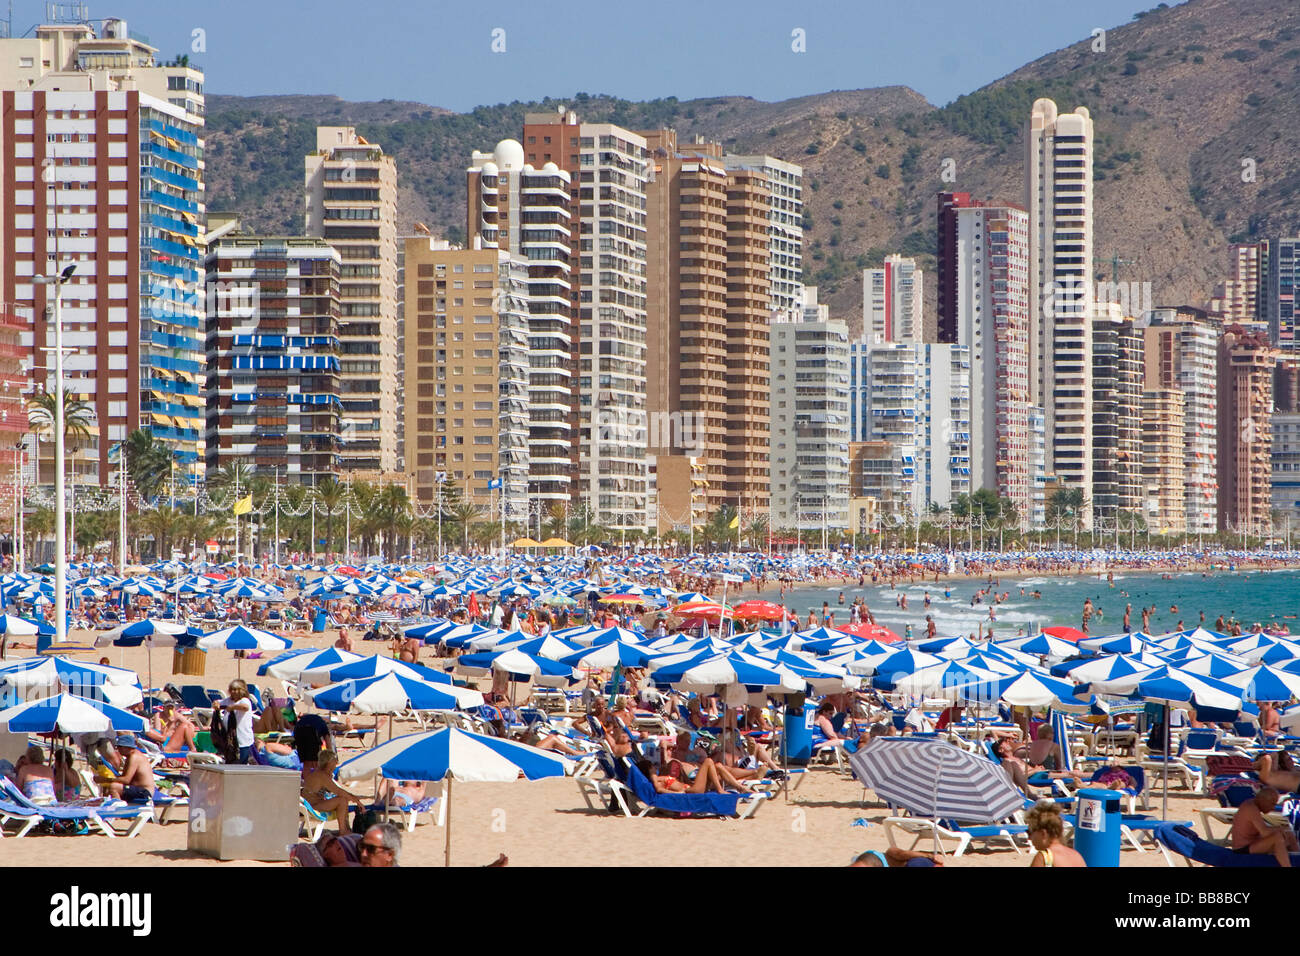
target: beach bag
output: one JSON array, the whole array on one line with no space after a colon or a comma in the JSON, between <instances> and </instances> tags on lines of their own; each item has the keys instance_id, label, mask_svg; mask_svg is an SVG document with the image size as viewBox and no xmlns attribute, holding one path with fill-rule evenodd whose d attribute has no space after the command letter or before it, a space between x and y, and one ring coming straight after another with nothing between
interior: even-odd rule
<instances>
[{"instance_id":1,"label":"beach bag","mask_svg":"<svg viewBox=\"0 0 1300 956\"><path fill-rule=\"evenodd\" d=\"M224 712L214 711L210 727L211 741L215 752L228 764L237 764L239 760L239 749L235 733L233 716Z\"/></svg>"},{"instance_id":2,"label":"beach bag","mask_svg":"<svg viewBox=\"0 0 1300 956\"><path fill-rule=\"evenodd\" d=\"M352 833L364 835L371 827L384 821L383 820L381 813L375 810L361 809L354 814L352 822Z\"/></svg>"}]
</instances>

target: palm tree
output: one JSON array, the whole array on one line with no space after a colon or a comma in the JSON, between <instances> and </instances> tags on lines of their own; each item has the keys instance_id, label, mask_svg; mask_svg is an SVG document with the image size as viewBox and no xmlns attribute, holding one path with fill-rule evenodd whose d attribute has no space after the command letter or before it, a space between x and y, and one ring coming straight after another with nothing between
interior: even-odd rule
<instances>
[{"instance_id":1,"label":"palm tree","mask_svg":"<svg viewBox=\"0 0 1300 956\"><path fill-rule=\"evenodd\" d=\"M63 436L65 453L73 457L75 474L75 453L80 441L90 437L95 421L95 414L93 408L73 393L65 390L63 394ZM39 436L52 441L55 436L55 427L58 409L56 393L43 392L29 401L29 425L31 430Z\"/></svg>"},{"instance_id":2,"label":"palm tree","mask_svg":"<svg viewBox=\"0 0 1300 956\"><path fill-rule=\"evenodd\" d=\"M464 552L468 552L468 547L470 526L482 515L483 510L481 506L467 501L461 501L449 509L452 520L461 526Z\"/></svg>"},{"instance_id":3,"label":"palm tree","mask_svg":"<svg viewBox=\"0 0 1300 956\"><path fill-rule=\"evenodd\" d=\"M159 492L164 482L170 478L173 460L169 450L155 439L151 433L138 429L128 436L124 448L129 476L142 497L152 500Z\"/></svg>"}]
</instances>

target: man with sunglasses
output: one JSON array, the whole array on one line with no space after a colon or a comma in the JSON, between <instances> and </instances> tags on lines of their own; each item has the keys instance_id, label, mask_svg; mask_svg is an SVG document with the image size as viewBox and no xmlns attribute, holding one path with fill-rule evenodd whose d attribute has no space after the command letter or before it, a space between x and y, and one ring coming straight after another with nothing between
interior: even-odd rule
<instances>
[{"instance_id":1,"label":"man with sunglasses","mask_svg":"<svg viewBox=\"0 0 1300 956\"><path fill-rule=\"evenodd\" d=\"M391 823L380 823L369 828L358 846L362 867L395 867L399 865L402 838L401 833L397 826Z\"/></svg>"}]
</instances>

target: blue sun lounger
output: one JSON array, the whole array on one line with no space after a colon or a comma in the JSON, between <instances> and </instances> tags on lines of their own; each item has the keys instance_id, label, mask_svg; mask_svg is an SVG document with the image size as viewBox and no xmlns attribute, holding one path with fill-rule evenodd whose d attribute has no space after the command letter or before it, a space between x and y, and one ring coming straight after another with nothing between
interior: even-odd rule
<instances>
[{"instance_id":1,"label":"blue sun lounger","mask_svg":"<svg viewBox=\"0 0 1300 956\"><path fill-rule=\"evenodd\" d=\"M1198 837L1190 827L1179 824L1164 824L1155 830L1156 839L1162 844L1185 858L1190 867L1194 861L1208 866L1230 868L1237 867L1278 867L1277 860L1270 854L1237 854L1231 849L1214 844ZM1289 856L1293 867L1300 867L1300 854L1294 853Z\"/></svg>"},{"instance_id":2,"label":"blue sun lounger","mask_svg":"<svg viewBox=\"0 0 1300 956\"><path fill-rule=\"evenodd\" d=\"M637 816L644 816L655 810L696 815L735 816L741 819L751 816L761 802L766 798L766 794L723 793L682 793L662 794L656 792L653 785L634 765L627 770L627 784L643 808Z\"/></svg>"},{"instance_id":3,"label":"blue sun lounger","mask_svg":"<svg viewBox=\"0 0 1300 956\"><path fill-rule=\"evenodd\" d=\"M22 824L15 835L21 838L42 822L61 822L82 823L98 827L106 836L113 837L123 834L114 829L110 821L124 820L133 822L125 833L128 838L136 836L145 824L155 819L152 805L120 805L112 806L78 805L72 806L55 804L45 805L33 804L10 780L0 777L0 827L12 821L18 821Z\"/></svg>"}]
</instances>

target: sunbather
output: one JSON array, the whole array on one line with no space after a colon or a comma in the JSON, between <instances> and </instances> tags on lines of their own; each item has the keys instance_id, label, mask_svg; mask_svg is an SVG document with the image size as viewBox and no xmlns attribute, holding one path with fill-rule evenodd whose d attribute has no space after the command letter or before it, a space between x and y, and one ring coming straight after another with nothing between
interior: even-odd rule
<instances>
[{"instance_id":1,"label":"sunbather","mask_svg":"<svg viewBox=\"0 0 1300 956\"><path fill-rule=\"evenodd\" d=\"M196 750L195 738L196 728L194 724L187 716L183 715L174 703L167 703L162 706L159 722L159 733L162 738L160 744L163 751L169 753L177 753L187 750Z\"/></svg>"},{"instance_id":2,"label":"sunbather","mask_svg":"<svg viewBox=\"0 0 1300 956\"><path fill-rule=\"evenodd\" d=\"M377 797L381 803L386 801L388 806L401 809L423 801L427 795L427 784L422 781L394 781L386 779L381 779L377 792Z\"/></svg>"},{"instance_id":3,"label":"sunbather","mask_svg":"<svg viewBox=\"0 0 1300 956\"><path fill-rule=\"evenodd\" d=\"M1291 867L1289 853L1300 852L1294 831L1288 826L1274 826L1265 819L1265 815L1273 811L1278 804L1279 796L1278 790L1270 786L1262 789L1252 798L1243 802L1238 808L1230 832L1231 846L1236 854L1273 854L1281 867Z\"/></svg>"},{"instance_id":4,"label":"sunbather","mask_svg":"<svg viewBox=\"0 0 1300 956\"><path fill-rule=\"evenodd\" d=\"M45 763L44 750L38 745L30 745L26 752L25 759L17 769L16 783L28 800L39 805L53 804L57 801L53 769Z\"/></svg>"},{"instance_id":5,"label":"sunbather","mask_svg":"<svg viewBox=\"0 0 1300 956\"><path fill-rule=\"evenodd\" d=\"M351 832L348 817L349 807L354 804L360 807L362 799L342 787L333 777L333 772L338 763L338 757L332 750L321 750L314 768L303 767L302 797L321 815L334 814L339 825L339 833L345 835Z\"/></svg>"},{"instance_id":6,"label":"sunbather","mask_svg":"<svg viewBox=\"0 0 1300 956\"><path fill-rule=\"evenodd\" d=\"M132 803L147 803L154 799L157 789L151 765L148 759L140 749L137 741L133 734L125 733L118 736L115 747L124 757L124 769L112 779L100 784L101 791L106 795Z\"/></svg>"},{"instance_id":7,"label":"sunbather","mask_svg":"<svg viewBox=\"0 0 1300 956\"><path fill-rule=\"evenodd\" d=\"M710 789L719 794L726 792L717 765L708 758L704 760L693 780L689 784L673 776L656 774L649 760L643 758L635 762L637 767L653 785L657 793L703 793Z\"/></svg>"},{"instance_id":8,"label":"sunbather","mask_svg":"<svg viewBox=\"0 0 1300 956\"><path fill-rule=\"evenodd\" d=\"M1263 753L1254 763L1254 767L1259 776L1260 781L1267 786L1275 788L1281 793L1300 791L1300 773L1296 770L1294 760L1288 751L1279 751L1275 763L1273 753Z\"/></svg>"},{"instance_id":9,"label":"sunbather","mask_svg":"<svg viewBox=\"0 0 1300 956\"><path fill-rule=\"evenodd\" d=\"M1064 844L1064 826L1059 807L1054 804L1038 804L1024 815L1030 840L1037 851L1030 867L1087 867L1082 855Z\"/></svg>"},{"instance_id":10,"label":"sunbather","mask_svg":"<svg viewBox=\"0 0 1300 956\"><path fill-rule=\"evenodd\" d=\"M1065 769L1065 757L1060 744L1055 741L1054 727L1045 723L1038 727L1036 740L1016 751L1017 756L1024 760L1031 774L1047 773L1052 779L1073 779L1076 784L1082 784L1085 776L1079 772Z\"/></svg>"},{"instance_id":11,"label":"sunbather","mask_svg":"<svg viewBox=\"0 0 1300 956\"><path fill-rule=\"evenodd\" d=\"M74 768L73 753L66 747L59 747L55 749L52 765L55 789L60 801L66 801L77 799L80 795L82 780Z\"/></svg>"}]
</instances>

